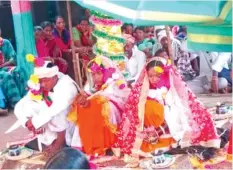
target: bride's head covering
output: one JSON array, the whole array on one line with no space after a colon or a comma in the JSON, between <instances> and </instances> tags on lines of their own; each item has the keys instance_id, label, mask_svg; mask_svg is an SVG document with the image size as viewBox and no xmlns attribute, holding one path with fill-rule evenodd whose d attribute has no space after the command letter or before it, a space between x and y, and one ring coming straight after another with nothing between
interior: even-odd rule
<instances>
[{"instance_id":1,"label":"bride's head covering","mask_svg":"<svg viewBox=\"0 0 233 170\"><path fill-rule=\"evenodd\" d=\"M180 75L171 65L169 61L163 58L159 57L155 57L150 60L145 66L130 93L127 101L126 102L124 111L122 115L122 121L119 127L117 135L117 141L115 147L119 147L123 153L130 154L132 149L140 149L140 142L134 142L142 140L140 134L143 130L144 126L144 115L145 105L147 98L148 92L150 88L149 81L147 73L147 68L152 62L154 66L161 66L162 62L162 69L164 69L164 75L170 75L167 77L160 76L159 86L166 86L166 82L170 82L168 88L172 96L177 96L181 102L183 106L184 115L182 115L187 117L189 129L189 134L183 137L182 141L184 145L199 144L204 144L212 146L217 144L212 142L218 139L217 133L210 115L200 102L196 100L196 96L192 93L185 83Z\"/></svg>"},{"instance_id":2,"label":"bride's head covering","mask_svg":"<svg viewBox=\"0 0 233 170\"><path fill-rule=\"evenodd\" d=\"M87 68L87 73L88 85L91 91L95 90L94 87L95 86L91 75L94 71L95 72L101 71L103 74L103 79L104 85L103 83L102 88L104 88L109 85L109 84L114 83L121 89L125 88L127 85L125 80L124 77L121 72L118 68L115 63L108 58L103 56L98 56L96 57L88 63Z\"/></svg>"}]
</instances>

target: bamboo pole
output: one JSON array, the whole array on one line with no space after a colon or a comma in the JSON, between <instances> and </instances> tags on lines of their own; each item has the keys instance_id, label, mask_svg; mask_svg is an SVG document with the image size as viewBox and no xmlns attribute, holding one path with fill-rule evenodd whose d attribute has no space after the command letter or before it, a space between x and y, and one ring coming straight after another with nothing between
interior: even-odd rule
<instances>
[{"instance_id":1,"label":"bamboo pole","mask_svg":"<svg viewBox=\"0 0 233 170\"><path fill-rule=\"evenodd\" d=\"M174 65L174 61L172 51L172 46L171 48L172 44L172 43L170 35L170 31L168 26L165 26L167 36L168 42L168 47L169 57L171 61L172 65Z\"/></svg>"},{"instance_id":2,"label":"bamboo pole","mask_svg":"<svg viewBox=\"0 0 233 170\"><path fill-rule=\"evenodd\" d=\"M72 30L72 23L71 10L70 1L67 0L66 2L67 6L68 20L69 29L71 40L72 57L73 65L74 69L75 79L76 83L82 88L82 79L80 69L79 56L80 55L76 54L75 49L73 37Z\"/></svg>"}]
</instances>

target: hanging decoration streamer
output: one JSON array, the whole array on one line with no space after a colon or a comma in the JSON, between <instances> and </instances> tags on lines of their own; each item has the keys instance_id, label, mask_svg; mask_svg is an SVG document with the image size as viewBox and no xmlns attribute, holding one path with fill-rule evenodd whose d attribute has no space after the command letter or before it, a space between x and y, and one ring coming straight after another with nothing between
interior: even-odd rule
<instances>
[{"instance_id":1,"label":"hanging decoration streamer","mask_svg":"<svg viewBox=\"0 0 233 170\"><path fill-rule=\"evenodd\" d=\"M91 16L89 20L90 22L96 25L99 24L107 26L121 26L122 24L122 22L118 20L112 19L108 19L100 18L93 16Z\"/></svg>"},{"instance_id":2,"label":"hanging decoration streamer","mask_svg":"<svg viewBox=\"0 0 233 170\"><path fill-rule=\"evenodd\" d=\"M99 38L103 38L109 40L114 40L119 42L120 43L125 43L125 39L121 37L112 36L107 34L107 33L101 31L95 30L94 31L92 34L96 37Z\"/></svg>"},{"instance_id":3,"label":"hanging decoration streamer","mask_svg":"<svg viewBox=\"0 0 233 170\"><path fill-rule=\"evenodd\" d=\"M122 38L121 30L122 22L119 20L117 20L97 12L93 11L91 11L92 16L90 18L90 22L91 22L95 25L95 29L92 34L96 37L97 41L94 47L93 48L94 53L97 55L102 55L110 58L118 67L121 71L122 73L125 77L127 80L128 73L126 70L126 61L124 51L124 45L125 41L123 37Z\"/></svg>"},{"instance_id":4,"label":"hanging decoration streamer","mask_svg":"<svg viewBox=\"0 0 233 170\"><path fill-rule=\"evenodd\" d=\"M97 12L93 10L90 10L91 15L95 16L96 17L101 18L112 19L112 17L105 15L101 13Z\"/></svg>"},{"instance_id":5,"label":"hanging decoration streamer","mask_svg":"<svg viewBox=\"0 0 233 170\"><path fill-rule=\"evenodd\" d=\"M107 51L109 52L105 51L101 50L103 49L98 48L94 45L93 47L94 51L93 49L94 52L97 56L100 55L106 56L110 58L110 59L115 61L124 60L125 58L124 57L124 53L111 53L111 51Z\"/></svg>"}]
</instances>

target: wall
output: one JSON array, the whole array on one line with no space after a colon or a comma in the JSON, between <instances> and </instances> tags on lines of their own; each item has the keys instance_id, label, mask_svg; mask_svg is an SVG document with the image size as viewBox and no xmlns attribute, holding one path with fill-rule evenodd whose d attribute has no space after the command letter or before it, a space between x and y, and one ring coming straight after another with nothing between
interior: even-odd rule
<instances>
[{"instance_id":1,"label":"wall","mask_svg":"<svg viewBox=\"0 0 233 170\"><path fill-rule=\"evenodd\" d=\"M15 41L14 28L12 14L10 5L6 6L1 6L0 4L0 27L2 31L2 37L8 39L12 42L12 44L14 47L15 49Z\"/></svg>"},{"instance_id":2,"label":"wall","mask_svg":"<svg viewBox=\"0 0 233 170\"><path fill-rule=\"evenodd\" d=\"M40 23L47 20L49 21L53 21L53 18L58 14L64 17L68 28L68 21L67 12L66 1L32 1L32 10L33 24L36 25L40 25ZM6 6L1 6L0 4L0 27L2 30L2 37L9 39L14 47L15 49L15 38L13 20L10 5ZM84 14L84 9L76 3L72 1L71 2L71 7L72 21L73 25L80 21L81 18Z\"/></svg>"}]
</instances>

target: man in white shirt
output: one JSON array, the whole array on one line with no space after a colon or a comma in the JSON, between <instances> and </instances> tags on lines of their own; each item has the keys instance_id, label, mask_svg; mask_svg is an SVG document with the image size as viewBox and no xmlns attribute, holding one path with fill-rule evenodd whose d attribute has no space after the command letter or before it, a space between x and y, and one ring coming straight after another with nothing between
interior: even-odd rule
<instances>
[{"instance_id":1,"label":"man in white shirt","mask_svg":"<svg viewBox=\"0 0 233 170\"><path fill-rule=\"evenodd\" d=\"M213 58L212 59L213 64L212 67L212 77L211 86L211 90L216 93L220 90L225 93L229 85L232 86L232 79L231 75L232 69L232 53L222 52L223 53L212 52L211 54Z\"/></svg>"},{"instance_id":2,"label":"man in white shirt","mask_svg":"<svg viewBox=\"0 0 233 170\"><path fill-rule=\"evenodd\" d=\"M146 57L145 53L139 50L138 49L136 45L135 46L135 41L134 37L128 34L124 34L123 37L125 38L126 42L124 49L126 57L126 70L128 71L129 75L127 78L128 81L133 82L136 80L142 70L144 66L146 61Z\"/></svg>"},{"instance_id":3,"label":"man in white shirt","mask_svg":"<svg viewBox=\"0 0 233 170\"><path fill-rule=\"evenodd\" d=\"M65 145L65 141L66 131L69 125L66 116L68 113L71 105L73 101L77 94L76 86L73 80L67 75L62 74L58 71L58 67L49 61L44 61L43 66L39 67L37 65L34 69L34 73L28 82L29 90L28 94L19 101L16 106L14 112L19 121L23 127L27 127L29 131L31 131L37 135L37 139L30 142L25 146L35 150L45 151L50 154L52 154L57 151L61 149Z\"/></svg>"}]
</instances>

